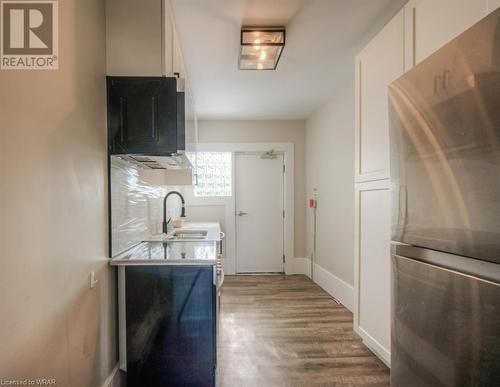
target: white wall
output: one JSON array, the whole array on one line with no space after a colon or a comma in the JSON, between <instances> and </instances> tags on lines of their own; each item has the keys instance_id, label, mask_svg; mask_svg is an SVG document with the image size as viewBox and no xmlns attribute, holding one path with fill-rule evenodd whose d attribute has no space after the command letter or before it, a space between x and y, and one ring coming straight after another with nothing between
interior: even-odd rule
<instances>
[{"instance_id":1,"label":"white wall","mask_svg":"<svg viewBox=\"0 0 500 387\"><path fill-rule=\"evenodd\" d=\"M257 143L280 142L289 142L294 143L294 147L295 163L294 167L295 173L294 179L295 189L294 193L295 201L294 209L295 213L295 220L294 231L295 235L294 252L295 257L304 257L306 253L305 244L305 235L304 231L306 207L305 204L305 121L257 121L209 120L199 122L199 143L222 143L226 142L241 143L246 143L253 142Z\"/></svg>"},{"instance_id":2,"label":"white wall","mask_svg":"<svg viewBox=\"0 0 500 387\"><path fill-rule=\"evenodd\" d=\"M65 0L59 2L60 48L60 69L53 71L0 71L0 312L0 378L19 379L40 377L55 378L58 386L100 386L117 362L115 273L107 263L107 217L105 79L105 37L104 2L100 0ZM99 281L94 289L89 289L89 271L96 271Z\"/></svg>"},{"instance_id":3,"label":"white wall","mask_svg":"<svg viewBox=\"0 0 500 387\"><path fill-rule=\"evenodd\" d=\"M354 191L353 187L354 165L354 67L352 73L346 74L342 84L338 87L336 96L325 105L316 111L306 122L306 189L307 195L311 196L314 188L318 189L317 230L317 248L316 263L351 286L353 285L353 239L354 217ZM313 242L313 221L312 210L307 211L307 258L311 257Z\"/></svg>"},{"instance_id":4,"label":"white wall","mask_svg":"<svg viewBox=\"0 0 500 387\"><path fill-rule=\"evenodd\" d=\"M314 188L318 189L319 196L317 230L317 247L315 281L334 296L339 298L351 311L354 303L354 157L355 101L354 97L355 79L354 69L355 57L359 52L401 8L404 1L390 2L385 9L368 24L363 38L353 43L352 50L346 53L336 66L332 67L332 76L337 82L332 98L309 117L306 121L306 195L311 196ZM311 257L313 242L313 232L312 211L308 210L306 231L307 237L306 259ZM298 271L309 273L309 261L298 263Z\"/></svg>"}]
</instances>

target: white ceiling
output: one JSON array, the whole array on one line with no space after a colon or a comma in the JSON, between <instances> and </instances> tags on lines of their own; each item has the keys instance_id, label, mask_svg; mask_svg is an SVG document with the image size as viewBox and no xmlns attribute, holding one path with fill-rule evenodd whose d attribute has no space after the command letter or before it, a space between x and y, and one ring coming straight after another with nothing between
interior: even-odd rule
<instances>
[{"instance_id":1,"label":"white ceiling","mask_svg":"<svg viewBox=\"0 0 500 387\"><path fill-rule=\"evenodd\" d=\"M353 70L353 55L407 0L172 0L179 35L198 115L204 119L305 119L335 93L335 85ZM239 71L238 64L240 29L242 25L285 25L287 30L286 45L276 71Z\"/></svg>"}]
</instances>

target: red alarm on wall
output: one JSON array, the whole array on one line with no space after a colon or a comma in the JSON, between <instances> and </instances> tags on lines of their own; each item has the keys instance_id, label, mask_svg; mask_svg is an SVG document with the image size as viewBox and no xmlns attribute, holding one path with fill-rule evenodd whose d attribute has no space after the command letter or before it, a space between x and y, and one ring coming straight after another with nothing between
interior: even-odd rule
<instances>
[{"instance_id":1,"label":"red alarm on wall","mask_svg":"<svg viewBox=\"0 0 500 387\"><path fill-rule=\"evenodd\" d=\"M310 198L309 201L309 208L316 208L317 204L317 202L314 198Z\"/></svg>"}]
</instances>

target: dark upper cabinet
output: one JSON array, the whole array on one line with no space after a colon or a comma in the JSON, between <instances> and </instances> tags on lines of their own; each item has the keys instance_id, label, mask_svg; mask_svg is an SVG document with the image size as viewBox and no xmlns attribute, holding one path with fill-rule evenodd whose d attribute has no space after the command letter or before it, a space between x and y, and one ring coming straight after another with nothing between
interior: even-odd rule
<instances>
[{"instance_id":1,"label":"dark upper cabinet","mask_svg":"<svg viewBox=\"0 0 500 387\"><path fill-rule=\"evenodd\" d=\"M185 149L184 128L184 93L177 93L177 79L172 77L107 77L108 132L108 149L110 154L139 154L161 156L168 156Z\"/></svg>"}]
</instances>

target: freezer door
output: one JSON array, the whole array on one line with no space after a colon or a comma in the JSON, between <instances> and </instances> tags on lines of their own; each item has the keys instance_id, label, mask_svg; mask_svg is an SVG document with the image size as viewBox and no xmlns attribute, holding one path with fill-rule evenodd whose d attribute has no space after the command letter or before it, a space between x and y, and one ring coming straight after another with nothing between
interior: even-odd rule
<instances>
[{"instance_id":1,"label":"freezer door","mask_svg":"<svg viewBox=\"0 0 500 387\"><path fill-rule=\"evenodd\" d=\"M391 148L391 176L393 201L393 239L404 243L500 263L500 9L487 17L390 85L389 90L389 105Z\"/></svg>"},{"instance_id":2,"label":"freezer door","mask_svg":"<svg viewBox=\"0 0 500 387\"><path fill-rule=\"evenodd\" d=\"M391 387L413 387L500 386L500 284L401 256L392 255L392 300Z\"/></svg>"}]
</instances>

